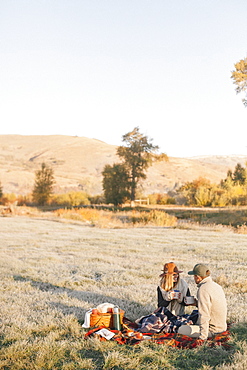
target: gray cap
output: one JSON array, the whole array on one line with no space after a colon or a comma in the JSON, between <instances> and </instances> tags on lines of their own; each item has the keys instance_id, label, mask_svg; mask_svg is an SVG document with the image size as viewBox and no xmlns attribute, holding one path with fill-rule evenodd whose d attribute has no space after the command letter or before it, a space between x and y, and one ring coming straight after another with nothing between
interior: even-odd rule
<instances>
[{"instance_id":1,"label":"gray cap","mask_svg":"<svg viewBox=\"0 0 247 370\"><path fill-rule=\"evenodd\" d=\"M193 270L188 272L189 275L196 275L202 277L209 276L210 274L209 268L205 265L201 263L199 263L194 266Z\"/></svg>"}]
</instances>

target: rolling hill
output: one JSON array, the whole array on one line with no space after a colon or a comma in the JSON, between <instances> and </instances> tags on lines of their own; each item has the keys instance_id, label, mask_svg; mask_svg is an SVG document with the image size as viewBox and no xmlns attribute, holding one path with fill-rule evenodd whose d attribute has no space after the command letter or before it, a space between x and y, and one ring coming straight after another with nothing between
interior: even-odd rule
<instances>
[{"instance_id":1,"label":"rolling hill","mask_svg":"<svg viewBox=\"0 0 247 370\"><path fill-rule=\"evenodd\" d=\"M84 137L55 135L41 136L0 135L0 179L4 193L27 194L31 192L34 184L35 171L39 169L43 161L53 168L56 182L55 192L62 192L83 190L92 195L102 194L102 177L101 173L105 165L119 162L116 152L117 147L98 140ZM182 158L169 157L169 162L159 162L150 167L147 173L147 178L143 183L143 193L148 194L156 192L163 193L174 189L186 182L191 181L199 177L204 177L213 182L219 183L221 179L225 178L229 169L234 169L237 163L244 165L247 160L247 156L200 156L202 157Z\"/></svg>"}]
</instances>

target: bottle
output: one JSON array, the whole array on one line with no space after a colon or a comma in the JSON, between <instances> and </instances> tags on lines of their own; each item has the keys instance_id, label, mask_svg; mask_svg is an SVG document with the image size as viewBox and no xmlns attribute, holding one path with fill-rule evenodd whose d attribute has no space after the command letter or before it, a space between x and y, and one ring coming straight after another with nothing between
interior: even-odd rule
<instances>
[{"instance_id":1,"label":"bottle","mask_svg":"<svg viewBox=\"0 0 247 370\"><path fill-rule=\"evenodd\" d=\"M121 331L120 315L119 309L118 307L114 307L113 310L113 329L116 330Z\"/></svg>"}]
</instances>

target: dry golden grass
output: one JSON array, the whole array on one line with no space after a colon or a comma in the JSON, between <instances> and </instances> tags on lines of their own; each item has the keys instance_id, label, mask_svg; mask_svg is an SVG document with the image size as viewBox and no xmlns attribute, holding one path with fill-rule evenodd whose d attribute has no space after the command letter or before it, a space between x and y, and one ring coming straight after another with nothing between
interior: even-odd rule
<instances>
[{"instance_id":1,"label":"dry golden grass","mask_svg":"<svg viewBox=\"0 0 247 370\"><path fill-rule=\"evenodd\" d=\"M0 217L0 294L1 298L0 313L0 370L74 370L89 369L98 370L149 369L154 370L173 369L244 369L247 361L246 337L247 333L247 295L246 291L247 261L247 240L245 235L235 233L230 229L204 228L200 226L194 228L156 227L101 228L76 220L64 220L51 213L41 214L37 212L34 216L14 216ZM226 294L228 305L228 322L235 322L233 329L232 349L228 351L220 347L214 349L205 347L184 351L150 343L144 343L137 347L120 346L112 342L100 342L96 340L84 341L85 330L80 326L88 309L104 302L116 303L126 312L126 316L133 320L156 309L156 287L159 281L160 271L165 261L175 261L184 272L183 276L188 282L193 295L197 291L192 278L185 273L197 262L203 262L209 264L212 270L212 277L222 285Z\"/></svg>"},{"instance_id":2,"label":"dry golden grass","mask_svg":"<svg viewBox=\"0 0 247 370\"><path fill-rule=\"evenodd\" d=\"M177 223L177 219L175 216L169 215L163 211L159 210L143 211L130 210L132 211L115 211L99 210L91 208L81 208L77 209L60 209L53 212L54 214L62 219L73 220L85 222L93 226L104 228L116 228L140 226L175 226Z\"/></svg>"}]
</instances>

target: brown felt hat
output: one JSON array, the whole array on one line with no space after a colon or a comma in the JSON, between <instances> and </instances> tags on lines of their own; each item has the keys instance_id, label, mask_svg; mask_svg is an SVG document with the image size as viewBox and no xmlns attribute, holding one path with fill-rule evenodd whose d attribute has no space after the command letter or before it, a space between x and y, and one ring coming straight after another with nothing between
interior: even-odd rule
<instances>
[{"instance_id":1,"label":"brown felt hat","mask_svg":"<svg viewBox=\"0 0 247 370\"><path fill-rule=\"evenodd\" d=\"M177 265L176 267L175 263L172 262L164 264L163 273L159 276L161 277L168 274L169 275L178 274L184 272L179 270L178 271Z\"/></svg>"}]
</instances>

